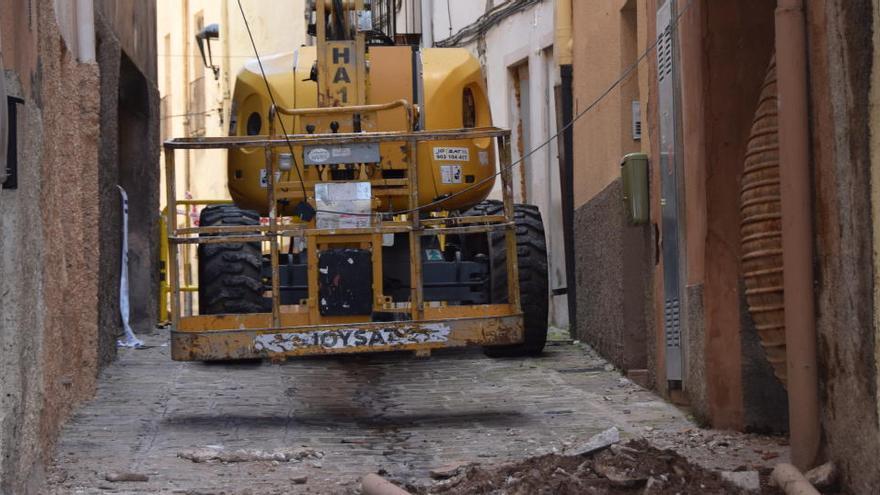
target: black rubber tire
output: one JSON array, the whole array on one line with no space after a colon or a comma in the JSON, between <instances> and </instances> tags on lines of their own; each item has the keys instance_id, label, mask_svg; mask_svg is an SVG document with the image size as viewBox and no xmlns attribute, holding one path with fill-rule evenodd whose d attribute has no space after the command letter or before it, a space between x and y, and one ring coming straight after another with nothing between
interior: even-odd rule
<instances>
[{"instance_id":1,"label":"black rubber tire","mask_svg":"<svg viewBox=\"0 0 880 495\"><path fill-rule=\"evenodd\" d=\"M549 291L547 253L544 228L541 213L537 206L517 203L514 207L516 228L518 269L521 305L524 315L524 342L518 345L485 347L484 351L489 357L539 356L546 345L548 327ZM493 303L504 303L508 302L505 236L503 232L489 234L489 254L491 262L491 299ZM503 202L495 200L487 200L473 207L464 215L503 215Z\"/></svg>"},{"instance_id":2,"label":"black rubber tire","mask_svg":"<svg viewBox=\"0 0 880 495\"><path fill-rule=\"evenodd\" d=\"M261 278L262 253L260 242L251 243L222 243L200 244L198 250L199 298L199 313L204 315L211 314L234 314L263 312L267 310L263 295L265 288ZM255 212L241 209L233 205L213 205L203 209L200 216L200 226L228 226L259 225L261 217Z\"/></svg>"}]
</instances>

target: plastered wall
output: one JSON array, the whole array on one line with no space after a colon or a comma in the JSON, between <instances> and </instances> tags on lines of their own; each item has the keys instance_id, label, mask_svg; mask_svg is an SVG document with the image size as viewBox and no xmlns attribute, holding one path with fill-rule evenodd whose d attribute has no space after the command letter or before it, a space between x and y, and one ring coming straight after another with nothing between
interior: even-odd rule
<instances>
[{"instance_id":1,"label":"plastered wall","mask_svg":"<svg viewBox=\"0 0 880 495\"><path fill-rule=\"evenodd\" d=\"M99 297L102 291L118 287L118 278L99 270L104 253L100 235L112 210L121 205L101 205L101 166L119 168L119 161L102 164L100 156L105 137L101 125L105 113L100 96L103 69L99 63L79 63L61 34L52 0L0 0L0 30L4 50L3 72L10 94L25 99L18 113L19 175L18 190L0 190L0 376L0 494L41 493L42 473L58 431L75 406L92 395L101 363L113 358L119 318L99 321ZM158 186L146 179L139 186L147 191ZM151 145L150 134L145 134L144 142ZM147 295L145 303L155 306Z\"/></svg>"},{"instance_id":2,"label":"plastered wall","mask_svg":"<svg viewBox=\"0 0 880 495\"><path fill-rule=\"evenodd\" d=\"M834 460L841 469L845 486L850 493L873 493L880 484L876 460L880 454L880 430L877 407L878 368L875 360L877 345L875 293L877 267L872 253L878 248L873 241L877 227L876 204L872 198L871 183L876 182L874 157L871 140L877 122L870 118L877 92L871 77L877 61L871 22L879 6L869 0L834 0L813 5L807 10L811 93L811 125L814 179L814 203L817 317L821 415L826 457Z\"/></svg>"}]
</instances>

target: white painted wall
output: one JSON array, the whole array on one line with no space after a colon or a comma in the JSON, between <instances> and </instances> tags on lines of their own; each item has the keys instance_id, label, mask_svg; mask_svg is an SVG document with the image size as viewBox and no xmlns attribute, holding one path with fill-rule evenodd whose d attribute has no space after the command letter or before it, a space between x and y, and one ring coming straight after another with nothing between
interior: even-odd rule
<instances>
[{"instance_id":1,"label":"white painted wall","mask_svg":"<svg viewBox=\"0 0 880 495\"><path fill-rule=\"evenodd\" d=\"M237 73L246 61L254 58L254 52L236 0L157 0L158 81L161 97L170 96L171 106L165 119L170 119L172 137L184 137L192 134L191 115L187 115L191 106L190 83L200 77L205 76L205 90L204 107L207 111L204 134L208 136L225 136L228 132L228 122L231 99ZM260 56L292 51L305 43L304 0L242 0L242 6L249 22ZM177 152L177 189L180 197L187 193L201 199L229 199L226 181L226 152L221 150L195 150L187 152ZM195 22L197 15L202 15L205 25L216 23L220 25L220 38L212 42L214 64L220 66L220 78L215 80L212 71L204 67L195 39L197 32ZM189 166L188 175L183 169ZM164 205L164 188L161 199ZM170 43L166 47L166 36Z\"/></svg>"},{"instance_id":2,"label":"white painted wall","mask_svg":"<svg viewBox=\"0 0 880 495\"><path fill-rule=\"evenodd\" d=\"M187 137L193 135L192 98L190 92L190 83L204 76L205 136L224 136L228 134L229 114L236 76L245 62L255 57L237 0L157 0L157 27L158 85L162 98L170 98L171 103L161 124L170 123L169 137ZM305 42L304 0L242 0L242 6L249 22L260 57L292 51ZM216 199L229 199L225 150L191 150L175 152L177 198ZM215 79L212 71L204 66L195 38L197 33L196 18L202 16L204 25L219 24L220 38L212 42L213 63L220 67L219 79ZM183 247L183 283L195 283L195 248ZM187 220L193 225L197 220L200 208L180 206L178 220L182 227ZM160 204L166 205L164 163L163 154ZM187 313L195 310L191 293L184 297L184 308Z\"/></svg>"},{"instance_id":3,"label":"white painted wall","mask_svg":"<svg viewBox=\"0 0 880 495\"><path fill-rule=\"evenodd\" d=\"M486 76L494 125L513 129L514 144L519 138L516 127L519 117L515 94L513 72L520 66L527 64L529 87L529 138L533 147L548 141L556 132L556 121L554 87L559 83L558 69L553 56L554 28L554 1L546 0L527 10L507 18L491 29L483 39L466 45L480 60ZM561 200L559 181L557 144L554 138L550 144L530 156L524 169L517 167L514 174L518 184L520 173L525 173L527 201L540 207L544 220L548 246L550 289L566 287ZM432 14L422 22L429 26L435 42L443 40L476 20L485 12L488 0L422 0L428 5L424 12ZM567 297L563 296L551 296L550 321L553 326L568 328ZM508 0L493 0L492 5L499 6ZM514 160L521 158L518 149L514 146ZM519 200L523 196L518 189L516 194ZM432 40L426 39L425 44L430 45ZM500 197L497 187L494 196Z\"/></svg>"}]
</instances>

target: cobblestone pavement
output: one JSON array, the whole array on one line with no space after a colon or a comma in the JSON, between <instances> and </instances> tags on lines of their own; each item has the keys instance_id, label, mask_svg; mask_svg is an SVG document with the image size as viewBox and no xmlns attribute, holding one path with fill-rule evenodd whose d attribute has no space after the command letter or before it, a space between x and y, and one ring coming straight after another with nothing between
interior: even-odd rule
<instances>
[{"instance_id":1,"label":"cobblestone pavement","mask_svg":"<svg viewBox=\"0 0 880 495\"><path fill-rule=\"evenodd\" d=\"M712 445L684 413L622 377L586 347L565 343L552 344L540 359L488 359L477 350L436 353L431 359L418 359L404 353L341 358L294 359L282 365L177 363L170 361L165 337L154 335L146 340L157 347L141 350L121 350L119 360L103 372L95 399L81 408L64 429L48 474L48 493L175 493L198 494L353 493L362 474L382 470L397 481L426 482L431 469L459 462L497 462L555 451L615 425L625 437L646 436L661 444L684 446L684 454L724 470L779 461L764 458L786 453L777 440L743 435ZM295 462L197 463L177 456L183 450L210 446L237 449L313 448L324 457ZM108 482L104 477L113 472L146 474L147 482ZM293 483L305 475L305 484Z\"/></svg>"}]
</instances>

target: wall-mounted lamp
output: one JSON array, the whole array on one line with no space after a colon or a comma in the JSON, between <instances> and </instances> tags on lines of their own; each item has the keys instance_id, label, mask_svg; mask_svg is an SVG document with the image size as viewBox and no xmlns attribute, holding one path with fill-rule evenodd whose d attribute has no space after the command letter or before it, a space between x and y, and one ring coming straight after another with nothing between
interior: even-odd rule
<instances>
[{"instance_id":1,"label":"wall-mounted lamp","mask_svg":"<svg viewBox=\"0 0 880 495\"><path fill-rule=\"evenodd\" d=\"M198 44L205 67L210 68L213 72L216 81L219 79L219 66L213 64L213 61L211 45L211 40L219 39L219 24L211 24L204 27L203 30L196 35L196 40ZM207 58L205 51L205 45L207 45Z\"/></svg>"}]
</instances>

